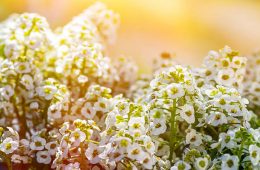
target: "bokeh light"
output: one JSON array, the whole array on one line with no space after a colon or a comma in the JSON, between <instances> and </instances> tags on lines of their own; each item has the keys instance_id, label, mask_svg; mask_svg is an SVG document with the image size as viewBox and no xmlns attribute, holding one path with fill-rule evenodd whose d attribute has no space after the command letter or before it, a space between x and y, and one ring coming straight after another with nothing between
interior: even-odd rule
<instances>
[{"instance_id":1,"label":"bokeh light","mask_svg":"<svg viewBox=\"0 0 260 170\"><path fill-rule=\"evenodd\" d=\"M212 0L122 0L100 0L110 8L119 13L121 17L121 24L116 43L111 46L109 51L110 57L117 57L122 55L132 57L141 67L143 72L150 69L149 65L153 62L151 58L157 57L160 53L165 51L175 53L178 60L185 64L195 65L199 65L204 57L210 49L218 49L228 45L239 51L244 55L247 55L259 48L260 44L260 1L252 0L220 0L216 1ZM2 20L12 13L17 12L36 12L46 17L53 28L61 26L70 20L74 16L78 14L96 0L0 0L0 19Z\"/></svg>"}]
</instances>

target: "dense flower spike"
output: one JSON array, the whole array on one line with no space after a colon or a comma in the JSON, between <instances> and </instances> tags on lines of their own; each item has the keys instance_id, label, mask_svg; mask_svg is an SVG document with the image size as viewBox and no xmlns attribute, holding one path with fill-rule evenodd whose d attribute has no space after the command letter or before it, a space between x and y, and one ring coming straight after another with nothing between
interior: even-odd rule
<instances>
[{"instance_id":1,"label":"dense flower spike","mask_svg":"<svg viewBox=\"0 0 260 170\"><path fill-rule=\"evenodd\" d=\"M212 169L260 169L260 121L259 117L260 105L260 81L259 52L255 54L247 60L227 46L217 52L211 50L205 59L202 67L192 68L178 64L170 53L162 53L160 57L155 60L152 74L138 76L136 64L126 58L122 57L111 60L107 55L109 44L114 41L119 23L119 16L101 3L96 3L63 27L59 28L53 32L44 18L36 14L29 13L12 15L0 24L0 158L0 167L6 163L8 169L50 169L65 170L106 169L110 170L119 169L187 170L192 169L200 170Z\"/></svg>"}]
</instances>

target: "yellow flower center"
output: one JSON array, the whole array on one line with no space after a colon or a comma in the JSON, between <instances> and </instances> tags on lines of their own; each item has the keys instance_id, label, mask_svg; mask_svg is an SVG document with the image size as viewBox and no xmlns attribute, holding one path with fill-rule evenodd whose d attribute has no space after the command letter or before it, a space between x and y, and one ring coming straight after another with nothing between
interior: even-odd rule
<instances>
[{"instance_id":1,"label":"yellow flower center","mask_svg":"<svg viewBox=\"0 0 260 170\"><path fill-rule=\"evenodd\" d=\"M138 155L140 152L140 150L138 149L134 149L131 153L134 155Z\"/></svg>"},{"instance_id":2,"label":"yellow flower center","mask_svg":"<svg viewBox=\"0 0 260 170\"><path fill-rule=\"evenodd\" d=\"M7 143L5 146L6 150L10 150L12 146L11 143Z\"/></svg>"}]
</instances>

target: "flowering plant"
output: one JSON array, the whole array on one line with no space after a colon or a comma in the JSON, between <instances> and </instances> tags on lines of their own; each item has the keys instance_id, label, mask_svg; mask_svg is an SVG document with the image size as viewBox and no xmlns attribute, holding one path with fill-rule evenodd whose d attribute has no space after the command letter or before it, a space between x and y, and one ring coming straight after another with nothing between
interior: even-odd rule
<instances>
[{"instance_id":1,"label":"flowering plant","mask_svg":"<svg viewBox=\"0 0 260 170\"><path fill-rule=\"evenodd\" d=\"M211 50L200 68L194 68L178 64L170 54L164 52L156 62L151 75L137 75L137 65L125 58L120 58L114 61L107 56L108 44L115 40L116 31L119 24L119 16L101 3L96 3L63 27L55 31L51 30L45 18L38 15L28 13L10 16L7 20L0 24L0 156L1 166L10 169L62 169L66 170L87 169L158 169L185 170L194 169L199 170L212 169L259 169L260 165L260 55L256 52L252 57L244 58L227 46L217 52Z\"/></svg>"}]
</instances>

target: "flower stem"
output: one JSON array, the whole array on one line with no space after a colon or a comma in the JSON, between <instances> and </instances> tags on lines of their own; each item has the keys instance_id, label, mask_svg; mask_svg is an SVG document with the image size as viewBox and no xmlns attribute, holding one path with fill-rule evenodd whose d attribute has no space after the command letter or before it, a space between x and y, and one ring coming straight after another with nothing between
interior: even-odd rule
<instances>
[{"instance_id":1,"label":"flower stem","mask_svg":"<svg viewBox=\"0 0 260 170\"><path fill-rule=\"evenodd\" d=\"M214 135L218 136L218 132L214 129L216 128L214 128L210 125L207 127L209 127L214 134Z\"/></svg>"},{"instance_id":2,"label":"flower stem","mask_svg":"<svg viewBox=\"0 0 260 170\"><path fill-rule=\"evenodd\" d=\"M176 126L175 122L176 112L176 99L174 99L173 102L173 107L172 109L170 121L171 125L170 130L170 152L169 159L171 163L173 158L173 153L175 146L176 139L175 141L176 135L176 129L175 125Z\"/></svg>"},{"instance_id":3,"label":"flower stem","mask_svg":"<svg viewBox=\"0 0 260 170\"><path fill-rule=\"evenodd\" d=\"M47 129L48 123L48 108L49 108L51 104L51 100L50 100L46 102L48 103L47 104L44 109L43 114L45 122L45 126Z\"/></svg>"},{"instance_id":4,"label":"flower stem","mask_svg":"<svg viewBox=\"0 0 260 170\"><path fill-rule=\"evenodd\" d=\"M244 142L244 141L242 138L242 140L240 148L239 153L238 157L239 155L239 159L240 161L243 154Z\"/></svg>"}]
</instances>

